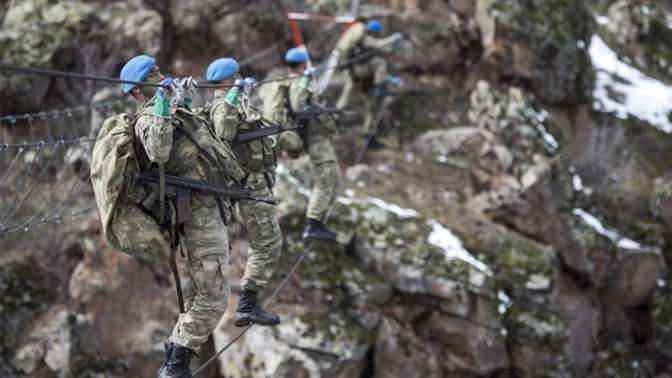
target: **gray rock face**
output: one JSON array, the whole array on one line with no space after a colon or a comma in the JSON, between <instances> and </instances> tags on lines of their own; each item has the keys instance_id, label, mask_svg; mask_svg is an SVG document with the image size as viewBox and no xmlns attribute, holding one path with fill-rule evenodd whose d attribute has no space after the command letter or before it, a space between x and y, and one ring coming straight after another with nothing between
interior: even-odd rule
<instances>
[{"instance_id":1,"label":"gray rock face","mask_svg":"<svg viewBox=\"0 0 672 378\"><path fill-rule=\"evenodd\" d=\"M485 58L494 65L501 75L517 77L530 81L535 92L543 102L573 104L582 101L589 96L587 92L592 86L590 80L590 68L585 49L593 22L590 12L583 1L536 1L524 5L520 2L507 0L479 0L477 4L476 19L481 31L481 43L485 50ZM543 20L540 24L534 20Z\"/></svg>"},{"instance_id":2,"label":"gray rock face","mask_svg":"<svg viewBox=\"0 0 672 378\"><path fill-rule=\"evenodd\" d=\"M300 238L311 181L311 168L307 157L281 163L275 190L285 246L275 275L261 297L267 297L307 247L306 259L272 306L284 319L277 328L254 327L205 372L203 376L260 377L540 377L666 376L672 367L672 347L666 337L672 332L672 293L667 279L672 242L672 214L669 136L636 119L622 120L592 110L592 69L585 51L596 26L585 2L574 0L380 1L364 6L362 15L381 17L388 31L404 32L407 46L387 58L409 85L390 111L391 122L400 134L399 150L370 151L361 165L346 166L361 143L347 127L358 120L344 120L345 135L336 137L345 186L327 223L338 231L338 243L306 245ZM0 240L0 377L145 377L154 375L177 314L169 269L111 251L102 239L95 214L33 233ZM214 2L171 2L165 13L145 1L56 3L38 0L12 3L1 10L0 53L3 60L114 76L127 58L143 51L165 60L165 73L199 76L211 60L226 54L242 59L286 37L285 11L344 12L348 1ZM644 46L636 41L658 35L665 42L668 34L657 29L662 14L669 18L669 5L650 6L650 13L631 1L617 1L608 10L609 23L598 28L600 35L647 73L665 80L665 43ZM116 97L115 89L2 74L3 113ZM238 333L232 322L249 242L240 223L230 227L232 246L232 293L226 314L200 355L201 362ZM317 63L330 52L337 27L329 23L302 23L305 38ZM246 66L252 74L262 73L280 62L289 41ZM36 152L27 150L22 159L33 162ZM72 149L64 160L83 158ZM103 115L92 114L94 127Z\"/></svg>"},{"instance_id":3,"label":"gray rock face","mask_svg":"<svg viewBox=\"0 0 672 378\"><path fill-rule=\"evenodd\" d=\"M116 76L118 66L139 52L155 54L159 51L158 37L161 27L160 20L155 12L145 9L137 2L117 2L101 4L77 1L54 3L41 0L13 3L4 18L0 35L0 55L5 63L42 67L51 67L68 71ZM99 83L79 80L69 81L45 77L29 77L13 75L4 72L0 78L3 88L3 114L11 109L12 113L42 110L44 106L45 97L49 90L56 91L61 104L73 105L88 100Z\"/></svg>"},{"instance_id":4,"label":"gray rock face","mask_svg":"<svg viewBox=\"0 0 672 378\"><path fill-rule=\"evenodd\" d=\"M617 45L620 52L629 58L634 64L655 77L659 77L669 82L672 78L672 62L669 57L670 51L669 42L672 38L672 30L668 27L670 11L663 2L659 3L644 4L627 0L619 0L609 6L607 13L608 20L604 26L607 37Z\"/></svg>"}]
</instances>

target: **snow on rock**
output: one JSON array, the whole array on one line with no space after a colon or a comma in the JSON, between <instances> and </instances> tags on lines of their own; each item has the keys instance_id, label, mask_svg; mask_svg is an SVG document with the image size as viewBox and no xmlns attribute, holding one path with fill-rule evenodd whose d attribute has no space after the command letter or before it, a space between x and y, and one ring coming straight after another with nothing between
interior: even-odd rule
<instances>
[{"instance_id":1,"label":"snow on rock","mask_svg":"<svg viewBox=\"0 0 672 378\"><path fill-rule=\"evenodd\" d=\"M291 185L295 187L298 193L307 198L310 197L311 192L308 188L304 187L301 183L296 177L292 175L289 169L283 164L278 164L276 168L276 174L281 177L284 177Z\"/></svg>"},{"instance_id":2,"label":"snow on rock","mask_svg":"<svg viewBox=\"0 0 672 378\"><path fill-rule=\"evenodd\" d=\"M355 198L351 189L350 192L346 192L347 197L341 196L337 199L339 203L346 205L358 204L365 205L373 205L387 212L394 214L398 217L403 219L416 218L420 215L416 210L402 207L396 204L387 202L379 198L374 197L360 198Z\"/></svg>"},{"instance_id":3,"label":"snow on rock","mask_svg":"<svg viewBox=\"0 0 672 378\"><path fill-rule=\"evenodd\" d=\"M572 183L574 191L579 192L583 192L585 188L583 184L583 180L582 179L576 172L574 167L570 166L569 170L572 175Z\"/></svg>"},{"instance_id":4,"label":"snow on rock","mask_svg":"<svg viewBox=\"0 0 672 378\"><path fill-rule=\"evenodd\" d=\"M450 230L437 221L433 219L428 222L432 229L428 236L427 242L442 249L445 255L449 260L458 259L463 261L469 264L481 272L487 274L491 274L491 272L487 265L486 265L475 257L463 247L462 241Z\"/></svg>"},{"instance_id":5,"label":"snow on rock","mask_svg":"<svg viewBox=\"0 0 672 378\"><path fill-rule=\"evenodd\" d=\"M648 251L655 250L655 247L644 246L633 240L622 236L616 231L606 227L602 223L597 217L579 208L573 209L573 213L586 224L595 230L599 234L604 236L615 242L618 248L639 251Z\"/></svg>"},{"instance_id":6,"label":"snow on rock","mask_svg":"<svg viewBox=\"0 0 672 378\"><path fill-rule=\"evenodd\" d=\"M549 153L553 154L557 152L560 146L559 142L555 138L546 128L545 124L547 123L549 116L548 112L543 109L539 111L533 109L527 108L524 111L524 112L534 126L541 137L544 147Z\"/></svg>"},{"instance_id":7,"label":"snow on rock","mask_svg":"<svg viewBox=\"0 0 672 378\"><path fill-rule=\"evenodd\" d=\"M500 315L506 313L507 308L511 305L512 301L509 296L504 293L503 291L499 291L497 294L497 298L499 302L498 307L498 312Z\"/></svg>"},{"instance_id":8,"label":"snow on rock","mask_svg":"<svg viewBox=\"0 0 672 378\"><path fill-rule=\"evenodd\" d=\"M668 114L672 111L672 87L666 85L660 81L650 77L633 67L619 60L618 55L597 35L593 35L589 51L592 62L596 70L596 83L593 95L595 100L594 109L598 111L611 112L615 113L618 118L625 119L630 115L634 116L651 124L657 128L667 133L672 133L672 124L668 118ZM615 100L613 92L618 92L622 99Z\"/></svg>"},{"instance_id":9,"label":"snow on rock","mask_svg":"<svg viewBox=\"0 0 672 378\"><path fill-rule=\"evenodd\" d=\"M386 202L379 198L372 197L365 200L372 204L396 215L400 218L414 218L419 216L418 212L413 209L403 208L398 205L391 203Z\"/></svg>"}]
</instances>

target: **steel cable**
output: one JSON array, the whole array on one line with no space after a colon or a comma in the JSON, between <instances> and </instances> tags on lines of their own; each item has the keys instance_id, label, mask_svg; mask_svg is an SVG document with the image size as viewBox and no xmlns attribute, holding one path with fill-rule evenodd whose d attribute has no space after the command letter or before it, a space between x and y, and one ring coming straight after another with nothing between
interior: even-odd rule
<instances>
[{"instance_id":1,"label":"steel cable","mask_svg":"<svg viewBox=\"0 0 672 378\"><path fill-rule=\"evenodd\" d=\"M310 242L304 251L295 262L286 276L271 295L263 307L265 311L269 307L280 292L287 284L299 267L302 262L310 251L314 242ZM246 327L237 335L216 353L192 373L192 378L197 375L230 347L248 331L256 324L254 322Z\"/></svg>"}]
</instances>

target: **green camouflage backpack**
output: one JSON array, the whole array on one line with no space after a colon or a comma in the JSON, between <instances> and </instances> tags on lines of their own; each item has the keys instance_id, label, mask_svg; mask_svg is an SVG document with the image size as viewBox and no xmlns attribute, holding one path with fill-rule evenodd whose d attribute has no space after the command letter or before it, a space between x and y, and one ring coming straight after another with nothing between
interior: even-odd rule
<instances>
[{"instance_id":1,"label":"green camouflage backpack","mask_svg":"<svg viewBox=\"0 0 672 378\"><path fill-rule=\"evenodd\" d=\"M91 158L91 179L97 205L102 222L104 235L109 245L116 249L133 256L149 258L155 260L168 258L170 251L169 233L163 230L150 215L137 206L146 196L145 190L142 186L133 187L133 174L141 169L135 150L134 121L126 114L120 114L106 119L98 134Z\"/></svg>"},{"instance_id":2,"label":"green camouflage backpack","mask_svg":"<svg viewBox=\"0 0 672 378\"><path fill-rule=\"evenodd\" d=\"M247 171L255 173L261 173L274 170L277 163L276 148L275 150L276 140L274 137L267 137L262 139L249 142L230 145L233 151L237 161L240 166ZM194 110L194 114L204 118L208 122L212 123L212 112L216 107L225 106L222 102L214 104L208 102L205 106ZM247 122L241 121L238 127L238 132L265 127L262 121L258 120Z\"/></svg>"}]
</instances>

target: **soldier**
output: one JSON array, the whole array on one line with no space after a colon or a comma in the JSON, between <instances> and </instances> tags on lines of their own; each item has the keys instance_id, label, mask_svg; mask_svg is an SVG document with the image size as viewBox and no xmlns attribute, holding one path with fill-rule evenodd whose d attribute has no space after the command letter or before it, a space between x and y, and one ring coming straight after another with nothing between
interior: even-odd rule
<instances>
[{"instance_id":1,"label":"soldier","mask_svg":"<svg viewBox=\"0 0 672 378\"><path fill-rule=\"evenodd\" d=\"M272 190L275 181L274 170L276 166L275 139L270 137L235 145L235 138L240 130L247 130L261 126L260 115L247 106L249 98L243 92L250 79L242 80L237 73L240 65L232 58L222 58L210 63L206 73L206 79L212 84L239 84L226 91L222 89L215 90L213 102L206 113L213 124L216 135L228 144L232 144L239 164L250 173L243 178L243 184L246 189L253 191L256 197L273 200ZM250 201L240 201L237 207L248 231L250 243L246 267L241 283L240 299L235 316L235 325L240 327L255 323L261 325L277 325L281 320L276 314L268 313L257 305L257 293L263 289L272 275L281 251L282 243L282 235L276 216L275 206L269 203Z\"/></svg>"},{"instance_id":2,"label":"soldier","mask_svg":"<svg viewBox=\"0 0 672 378\"><path fill-rule=\"evenodd\" d=\"M324 224L325 217L336 198L341 179L338 159L329 138L337 131L337 126L330 117L323 115L312 121L313 125L308 125L306 120L299 120L294 118L293 113L304 111L307 107L319 105L318 99L313 96L311 78L314 74L313 70L306 69L309 58L308 52L302 48L293 48L286 52L285 59L288 66L286 73L288 80L273 82L271 88L264 99L264 113L271 121L287 125L297 122L303 123L303 131L301 136L291 132L284 132L279 139L280 148L287 150L292 156L306 150L312 165L312 190L307 209L307 221L302 235L305 240L336 240L336 233Z\"/></svg>"},{"instance_id":3,"label":"soldier","mask_svg":"<svg viewBox=\"0 0 672 378\"><path fill-rule=\"evenodd\" d=\"M366 23L358 22L354 24L342 35L337 43L336 48L339 53L339 64L349 66L344 71L345 84L336 106L342 109L347 107L350 102L355 81L358 83L363 93L367 94L365 104L366 111L363 127L363 132L371 148L378 148L382 146L375 137L376 130L372 130L372 124L384 96L388 94L387 84L399 85L401 82L399 78L389 74L389 65L386 59L380 55L380 52L386 52L398 49L403 39L402 33L396 33L384 38L379 37L384 29L381 21L373 19Z\"/></svg>"},{"instance_id":4,"label":"soldier","mask_svg":"<svg viewBox=\"0 0 672 378\"><path fill-rule=\"evenodd\" d=\"M163 165L166 174L184 177L221 184L240 182L246 174L236 162L233 153L227 145L213 137L205 120L196 116L188 107L191 101L190 94L193 89L193 82L190 77L179 82L163 76L153 58L143 55L131 59L122 69L120 79L170 85L171 91L160 87L154 94L154 87L122 84L123 92L131 94L140 104L134 121L134 128L138 145L138 154L146 154L146 159L153 165ZM157 374L159 378L190 377L190 359L211 334L225 312L229 287L229 246L225 219L230 212L230 205L212 197L195 196L190 199L193 219L182 226L181 237L188 252L189 268L193 289L186 299L186 312L181 313L166 348L166 356Z\"/></svg>"}]
</instances>

